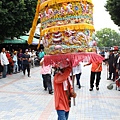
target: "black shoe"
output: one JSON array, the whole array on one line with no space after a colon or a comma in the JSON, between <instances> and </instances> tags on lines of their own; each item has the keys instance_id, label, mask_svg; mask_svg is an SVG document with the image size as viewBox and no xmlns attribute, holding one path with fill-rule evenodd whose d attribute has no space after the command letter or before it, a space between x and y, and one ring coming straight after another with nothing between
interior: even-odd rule
<instances>
[{"instance_id":1,"label":"black shoe","mask_svg":"<svg viewBox=\"0 0 120 120\"><path fill-rule=\"evenodd\" d=\"M99 89L99 87L96 87L97 92Z\"/></svg>"},{"instance_id":2,"label":"black shoe","mask_svg":"<svg viewBox=\"0 0 120 120\"><path fill-rule=\"evenodd\" d=\"M44 88L45 91L47 91L47 88Z\"/></svg>"},{"instance_id":3,"label":"black shoe","mask_svg":"<svg viewBox=\"0 0 120 120\"><path fill-rule=\"evenodd\" d=\"M13 72L13 74L17 74L17 72Z\"/></svg>"},{"instance_id":4,"label":"black shoe","mask_svg":"<svg viewBox=\"0 0 120 120\"><path fill-rule=\"evenodd\" d=\"M49 94L53 94L53 91L49 91Z\"/></svg>"},{"instance_id":5,"label":"black shoe","mask_svg":"<svg viewBox=\"0 0 120 120\"><path fill-rule=\"evenodd\" d=\"M80 90L81 86L81 85L79 85L78 87Z\"/></svg>"},{"instance_id":6,"label":"black shoe","mask_svg":"<svg viewBox=\"0 0 120 120\"><path fill-rule=\"evenodd\" d=\"M90 88L89 91L93 91L93 88Z\"/></svg>"}]
</instances>

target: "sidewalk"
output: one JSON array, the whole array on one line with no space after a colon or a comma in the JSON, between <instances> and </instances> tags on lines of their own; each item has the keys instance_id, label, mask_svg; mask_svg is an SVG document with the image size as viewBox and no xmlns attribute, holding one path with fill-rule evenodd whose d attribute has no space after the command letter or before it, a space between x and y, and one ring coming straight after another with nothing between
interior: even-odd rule
<instances>
[{"instance_id":1,"label":"sidewalk","mask_svg":"<svg viewBox=\"0 0 120 120\"><path fill-rule=\"evenodd\" d=\"M44 91L42 85L42 79L40 75L40 67L34 67L36 68L31 68L31 78L27 77L27 75L25 76L21 73L16 74L8 76L4 79L0 79L0 120L57 120L57 116L56 112L54 108L54 95L52 95L48 94L48 91ZM100 91L96 91L95 87L93 91L89 91L89 84L90 70L91 66L89 66L83 67L83 72L81 78L81 82L82 88L78 89L75 82L75 90L77 94L77 98L75 100L75 107L72 100L72 104L71 109L69 116L69 120L120 120L120 92L116 90L115 89L115 85L113 89L114 90L108 90L106 86L113 81L107 80L107 73L106 71L107 69L105 65L103 65L103 68L100 85Z\"/></svg>"}]
</instances>

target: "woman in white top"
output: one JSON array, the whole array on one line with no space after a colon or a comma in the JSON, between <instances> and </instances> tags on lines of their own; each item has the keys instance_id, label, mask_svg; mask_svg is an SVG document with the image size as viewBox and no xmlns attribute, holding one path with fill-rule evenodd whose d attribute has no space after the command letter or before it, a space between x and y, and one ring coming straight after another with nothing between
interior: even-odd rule
<instances>
[{"instance_id":1,"label":"woman in white top","mask_svg":"<svg viewBox=\"0 0 120 120\"><path fill-rule=\"evenodd\" d=\"M79 90L81 88L80 79L82 72L82 66L80 61L77 66L73 67L72 71L73 73L73 80L76 76L77 83Z\"/></svg>"}]
</instances>

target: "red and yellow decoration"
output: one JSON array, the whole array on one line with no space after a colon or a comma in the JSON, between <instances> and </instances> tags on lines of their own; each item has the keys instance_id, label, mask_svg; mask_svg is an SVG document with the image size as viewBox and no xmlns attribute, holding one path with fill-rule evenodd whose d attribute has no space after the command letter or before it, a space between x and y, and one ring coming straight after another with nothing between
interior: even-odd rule
<instances>
[{"instance_id":1,"label":"red and yellow decoration","mask_svg":"<svg viewBox=\"0 0 120 120\"><path fill-rule=\"evenodd\" d=\"M93 19L93 5L91 0L41 0L40 9L39 8L40 14L39 12L41 23L41 33L43 44L45 48L45 52L48 54L56 54L76 52L84 51L85 52L91 51L93 50L89 48L89 42L91 41L92 37L91 37L94 32ZM87 45L87 49L86 47Z\"/></svg>"},{"instance_id":2,"label":"red and yellow decoration","mask_svg":"<svg viewBox=\"0 0 120 120\"><path fill-rule=\"evenodd\" d=\"M45 52L49 55L70 53L83 52L92 52L93 50L93 46L90 45L90 43L92 39L92 35L94 34L93 15L93 7L92 0L38 0L38 4L36 10L35 18L33 22L33 28L31 31L30 37L28 41L29 45L31 43L33 35L32 33L35 31L35 27L38 16L39 15L41 23L41 27L40 34L41 35L40 40L42 39L44 47L45 47Z\"/></svg>"}]
</instances>

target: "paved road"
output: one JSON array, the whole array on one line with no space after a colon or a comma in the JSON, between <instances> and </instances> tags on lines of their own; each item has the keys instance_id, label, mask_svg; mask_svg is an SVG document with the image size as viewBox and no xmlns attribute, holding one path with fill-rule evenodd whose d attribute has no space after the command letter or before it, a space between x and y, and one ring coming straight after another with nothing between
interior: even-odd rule
<instances>
[{"instance_id":1,"label":"paved road","mask_svg":"<svg viewBox=\"0 0 120 120\"><path fill-rule=\"evenodd\" d=\"M54 95L52 95L48 94L48 91L44 91L42 85L42 81L40 73L40 67L36 67L31 69L31 78L27 77L27 75L25 76L21 73L16 74L8 76L6 77L8 78L0 79L0 120L57 120L57 116L56 112L54 108ZM89 91L89 86L90 66L83 67L83 72L81 78L81 82L82 88L80 89L79 90L75 84L75 90L77 94L77 98L75 100L75 107L72 100L72 105L69 117L69 120L120 120L120 92L116 90L115 89L115 85L113 89L114 90L108 90L106 86L113 81L106 80L107 76L106 71L107 70L105 65L103 65L103 68L101 81L100 86L100 91L96 91L95 87L93 91Z\"/></svg>"}]
</instances>

